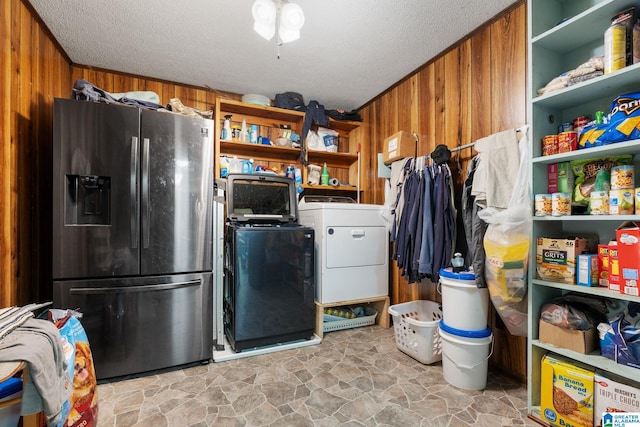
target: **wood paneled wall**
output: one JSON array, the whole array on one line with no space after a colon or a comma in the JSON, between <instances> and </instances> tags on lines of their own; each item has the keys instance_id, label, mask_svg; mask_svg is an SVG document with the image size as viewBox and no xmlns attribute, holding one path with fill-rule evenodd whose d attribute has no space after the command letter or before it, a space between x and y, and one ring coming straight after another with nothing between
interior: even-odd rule
<instances>
[{"instance_id":1,"label":"wood paneled wall","mask_svg":"<svg viewBox=\"0 0 640 427\"><path fill-rule=\"evenodd\" d=\"M74 80L83 78L110 92L149 90L158 93L163 105L176 96L186 105L203 110L213 109L217 95L239 100L241 96L144 77L127 75L72 64L30 8L18 0L0 0L0 38L2 45L2 71L0 81L0 126L3 144L0 154L0 307L51 299L51 152L53 101L54 97L69 97ZM523 125L526 119L526 7L523 1L409 76L362 108L363 126L352 134L353 144L361 143L363 203L384 203L384 180L377 178L377 153L383 152L383 139L401 129L419 134L418 154L429 154L438 143L456 147L502 130ZM494 325L495 349L492 364L524 378L526 374L525 340L500 329L499 323ZM391 295L393 303L422 299L440 299L434 285L430 283L408 285L399 275L398 269L391 264ZM460 152L460 168L456 167L458 157L454 156L451 165L459 190L467 163L474 154L472 148Z\"/></svg>"},{"instance_id":2,"label":"wood paneled wall","mask_svg":"<svg viewBox=\"0 0 640 427\"><path fill-rule=\"evenodd\" d=\"M526 63L527 57L526 4L521 2L475 32L368 104L360 111L368 132L368 160L365 181L365 202L384 204L384 180L377 177L377 161L370 156L383 151L383 139L401 130L414 132L419 136L418 155L429 155L437 145L444 144L451 148L471 143L478 139L500 131L521 126L526 123ZM492 357L492 364L514 373L522 379L526 378L526 338L510 336L499 320L493 320L496 351ZM390 276L390 292L392 304L421 299L442 300L433 283L408 284L392 261ZM476 154L472 147L453 154L449 164L456 182L455 189L460 192L468 161Z\"/></svg>"},{"instance_id":3,"label":"wood paneled wall","mask_svg":"<svg viewBox=\"0 0 640 427\"><path fill-rule=\"evenodd\" d=\"M50 249L44 256L41 247L51 248L51 148L53 97L68 96L71 71L68 60L28 8L19 0L0 0L0 38L2 57L0 88L0 130L3 143L0 152L0 307L47 299L47 289L51 287L51 268Z\"/></svg>"}]
</instances>

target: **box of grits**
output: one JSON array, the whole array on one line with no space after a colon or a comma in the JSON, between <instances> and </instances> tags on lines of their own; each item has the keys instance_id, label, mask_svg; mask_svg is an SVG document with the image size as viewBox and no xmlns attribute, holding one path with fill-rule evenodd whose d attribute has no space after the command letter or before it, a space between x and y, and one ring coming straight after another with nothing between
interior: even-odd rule
<instances>
[{"instance_id":1,"label":"box of grits","mask_svg":"<svg viewBox=\"0 0 640 427\"><path fill-rule=\"evenodd\" d=\"M536 272L536 278L544 280L571 284L575 284L577 255L586 254L596 253L597 247L597 240L590 238L555 238L539 237L537 241Z\"/></svg>"}]
</instances>

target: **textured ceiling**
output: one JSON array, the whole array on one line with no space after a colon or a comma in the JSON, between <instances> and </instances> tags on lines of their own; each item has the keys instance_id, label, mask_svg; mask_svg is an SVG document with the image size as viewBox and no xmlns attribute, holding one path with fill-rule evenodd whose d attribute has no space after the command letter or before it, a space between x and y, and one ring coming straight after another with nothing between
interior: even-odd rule
<instances>
[{"instance_id":1,"label":"textured ceiling","mask_svg":"<svg viewBox=\"0 0 640 427\"><path fill-rule=\"evenodd\" d=\"M306 101L316 100L328 108L350 110L361 106L415 70L515 2L506 0L291 0L302 7L306 20L299 40L283 45L278 59L275 37L267 42L252 30L251 0L87 0L29 0L73 63L237 93L258 93L273 99L276 93L291 91L301 93Z\"/></svg>"}]
</instances>

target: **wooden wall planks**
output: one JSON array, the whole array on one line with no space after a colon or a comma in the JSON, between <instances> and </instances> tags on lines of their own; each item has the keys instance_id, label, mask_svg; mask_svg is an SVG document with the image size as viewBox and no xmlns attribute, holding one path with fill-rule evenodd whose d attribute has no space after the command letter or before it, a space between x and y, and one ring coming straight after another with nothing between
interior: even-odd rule
<instances>
[{"instance_id":1,"label":"wooden wall planks","mask_svg":"<svg viewBox=\"0 0 640 427\"><path fill-rule=\"evenodd\" d=\"M0 0L0 42L2 46L2 68L0 84L0 126L3 143L0 152L0 267L0 307L46 299L46 289L51 287L51 259L40 251L40 247L51 247L50 199L52 110L53 97L68 96L68 84L70 73L69 63L32 13L20 0Z\"/></svg>"},{"instance_id":2,"label":"wooden wall planks","mask_svg":"<svg viewBox=\"0 0 640 427\"><path fill-rule=\"evenodd\" d=\"M450 148L467 144L496 132L521 126L526 123L526 4L520 2L490 23L478 30L362 108L361 115L369 124L369 134L364 139L370 141L371 152L382 152L384 138L400 130L415 132L419 135L418 155L430 154L437 144L445 144ZM512 336L503 328L494 311L490 322L494 328L495 347L504 351L496 351L492 357L492 364L513 373L523 380L526 376L526 338ZM409 284L400 275L399 269L392 263L390 274L390 295L392 304L419 299L441 300L434 283ZM457 152L449 164L456 180L455 187L459 192L466 172L466 167L475 152L470 148L460 151L460 168L457 168ZM364 198L366 203L384 203L383 181L370 173L367 177L367 191Z\"/></svg>"}]
</instances>

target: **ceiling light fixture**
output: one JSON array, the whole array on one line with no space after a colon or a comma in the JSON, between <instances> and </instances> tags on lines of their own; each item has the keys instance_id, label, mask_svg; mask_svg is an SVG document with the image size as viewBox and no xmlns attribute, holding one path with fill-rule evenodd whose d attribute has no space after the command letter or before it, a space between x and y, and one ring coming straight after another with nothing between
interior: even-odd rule
<instances>
[{"instance_id":1,"label":"ceiling light fixture","mask_svg":"<svg viewBox=\"0 0 640 427\"><path fill-rule=\"evenodd\" d=\"M300 36L300 30L304 24L305 19L303 11L299 5L291 3L287 0L255 0L252 9L252 13L254 20L254 31L267 40L269 40L275 35L277 28L278 59L279 57L279 45L297 40Z\"/></svg>"}]
</instances>

